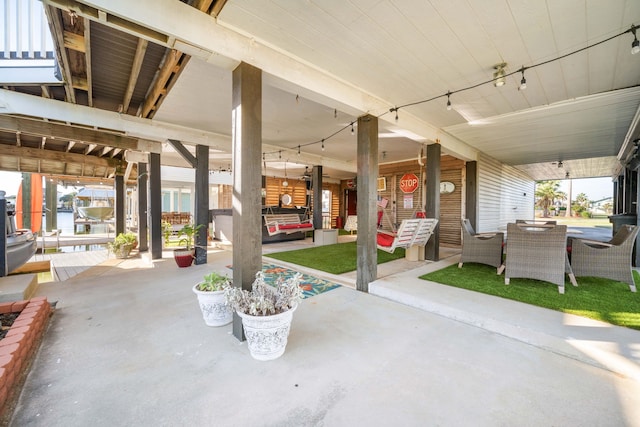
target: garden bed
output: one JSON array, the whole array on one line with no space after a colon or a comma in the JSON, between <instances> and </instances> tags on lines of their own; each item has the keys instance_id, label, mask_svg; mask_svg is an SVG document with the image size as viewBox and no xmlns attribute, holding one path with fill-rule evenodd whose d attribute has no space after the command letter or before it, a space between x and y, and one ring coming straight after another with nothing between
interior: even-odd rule
<instances>
[{"instance_id":1,"label":"garden bed","mask_svg":"<svg viewBox=\"0 0 640 427\"><path fill-rule=\"evenodd\" d=\"M2 335L0 339L0 425L4 425L10 416L33 358L37 350L49 322L51 307L45 296L22 301L0 303L0 314L3 320Z\"/></svg>"}]
</instances>

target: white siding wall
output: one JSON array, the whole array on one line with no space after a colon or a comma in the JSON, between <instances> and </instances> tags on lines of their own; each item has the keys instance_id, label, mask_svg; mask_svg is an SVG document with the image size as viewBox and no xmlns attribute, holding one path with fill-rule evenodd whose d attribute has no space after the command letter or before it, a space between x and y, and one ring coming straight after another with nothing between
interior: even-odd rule
<instances>
[{"instance_id":1,"label":"white siding wall","mask_svg":"<svg viewBox=\"0 0 640 427\"><path fill-rule=\"evenodd\" d=\"M478 217L477 232L487 232L506 229L506 224L517 219L534 219L534 188L535 182L528 176L515 168L504 164L486 155L480 154L478 158Z\"/></svg>"}]
</instances>

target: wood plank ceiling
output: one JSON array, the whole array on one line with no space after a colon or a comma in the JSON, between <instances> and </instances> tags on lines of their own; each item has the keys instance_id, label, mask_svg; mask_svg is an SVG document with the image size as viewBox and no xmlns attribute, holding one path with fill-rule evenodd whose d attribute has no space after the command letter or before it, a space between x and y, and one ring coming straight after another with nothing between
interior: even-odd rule
<instances>
[{"instance_id":1,"label":"wood plank ceiling","mask_svg":"<svg viewBox=\"0 0 640 427\"><path fill-rule=\"evenodd\" d=\"M45 4L44 8L56 48L55 54L62 80L62 84L48 84L17 86L3 85L5 89L144 118L152 118L187 64L191 56L173 49L169 49L69 12ZM135 164L127 165L124 152L137 149L136 140L110 129L91 129L72 123L55 122L44 119L0 115L0 170L40 173L65 183L76 184L100 183L111 184L115 174L123 174L128 184L135 184L137 172ZM227 0L180 0L214 17L222 10Z\"/></svg>"}]
</instances>

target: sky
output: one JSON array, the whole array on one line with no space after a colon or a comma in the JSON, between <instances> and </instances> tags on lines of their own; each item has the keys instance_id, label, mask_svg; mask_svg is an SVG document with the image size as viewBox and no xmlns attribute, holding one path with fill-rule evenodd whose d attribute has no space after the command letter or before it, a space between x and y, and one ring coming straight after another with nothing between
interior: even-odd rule
<instances>
[{"instance_id":1,"label":"sky","mask_svg":"<svg viewBox=\"0 0 640 427\"><path fill-rule=\"evenodd\" d=\"M604 178L576 179L572 180L572 200L580 193L585 193L590 201L596 201L613 195L613 183L609 176ZM8 172L0 171L0 190L7 191L6 196L16 195L21 181L21 173L15 172ZM560 190L568 193L568 180L562 180ZM73 191L73 188L66 189L59 186L58 191L65 193Z\"/></svg>"}]
</instances>

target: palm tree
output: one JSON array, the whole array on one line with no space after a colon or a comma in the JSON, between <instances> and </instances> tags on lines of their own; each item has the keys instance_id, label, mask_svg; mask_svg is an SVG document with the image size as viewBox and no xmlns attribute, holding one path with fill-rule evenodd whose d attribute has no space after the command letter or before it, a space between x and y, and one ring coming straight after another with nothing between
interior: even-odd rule
<instances>
[{"instance_id":1,"label":"palm tree","mask_svg":"<svg viewBox=\"0 0 640 427\"><path fill-rule=\"evenodd\" d=\"M549 181L540 181L536 183L535 197L537 198L536 205L543 209L543 217L548 218L550 214L549 208L554 205L556 201L565 200L566 198L566 193L559 191L560 181L556 180L551 180Z\"/></svg>"}]
</instances>

